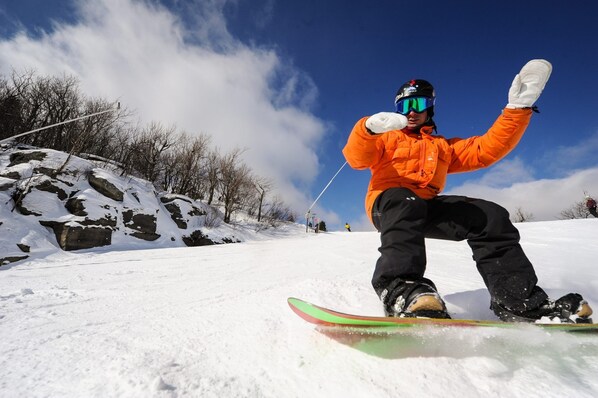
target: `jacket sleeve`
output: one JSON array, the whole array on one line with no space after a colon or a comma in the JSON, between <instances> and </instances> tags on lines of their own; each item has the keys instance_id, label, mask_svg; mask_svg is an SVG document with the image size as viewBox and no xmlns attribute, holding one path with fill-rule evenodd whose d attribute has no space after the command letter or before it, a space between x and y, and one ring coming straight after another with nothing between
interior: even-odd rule
<instances>
[{"instance_id":1,"label":"jacket sleeve","mask_svg":"<svg viewBox=\"0 0 598 398\"><path fill-rule=\"evenodd\" d=\"M471 137L467 139L450 139L449 142L453 149L453 155L448 172L453 173L469 171L487 167L495 163L506 156L519 142L529 123L532 113L532 109L505 109L487 132L484 135Z\"/></svg>"},{"instance_id":2,"label":"jacket sleeve","mask_svg":"<svg viewBox=\"0 0 598 398\"><path fill-rule=\"evenodd\" d=\"M365 169L370 167L379 161L382 155L383 145L380 145L379 140L382 135L374 135L369 133L365 125L366 117L364 117L357 122L353 128L349 136L348 141L342 151L347 161L352 168L357 169Z\"/></svg>"}]
</instances>

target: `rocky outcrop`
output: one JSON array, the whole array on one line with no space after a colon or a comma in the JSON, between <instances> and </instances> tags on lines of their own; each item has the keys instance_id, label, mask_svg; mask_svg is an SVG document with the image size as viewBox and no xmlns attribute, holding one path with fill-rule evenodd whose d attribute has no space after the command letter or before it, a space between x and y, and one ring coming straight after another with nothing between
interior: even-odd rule
<instances>
[{"instance_id":1,"label":"rocky outcrop","mask_svg":"<svg viewBox=\"0 0 598 398\"><path fill-rule=\"evenodd\" d=\"M214 227L220 213L202 203L181 195L166 194L158 195L151 183L129 176L125 178L114 175L108 170L97 168L95 163L57 151L20 148L8 154L0 152L0 198L6 205L0 208L0 257L0 264L25 259L37 251L28 244L53 235L59 247L66 251L88 249L110 245L116 240L121 246L130 239L169 245L177 241L189 246L202 246L239 241L233 237L212 239L203 231L206 226ZM15 234L14 240L1 238Z\"/></svg>"}]
</instances>

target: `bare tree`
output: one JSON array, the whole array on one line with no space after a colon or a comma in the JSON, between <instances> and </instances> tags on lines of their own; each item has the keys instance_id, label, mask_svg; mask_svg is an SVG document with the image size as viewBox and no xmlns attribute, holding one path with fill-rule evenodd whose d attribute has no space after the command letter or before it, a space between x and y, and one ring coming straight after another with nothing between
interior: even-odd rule
<instances>
[{"instance_id":1,"label":"bare tree","mask_svg":"<svg viewBox=\"0 0 598 398\"><path fill-rule=\"evenodd\" d=\"M194 137L190 137L186 134L182 134L173 150L165 154L164 159L166 166L163 175L163 189L170 192L175 192L186 195L193 198L201 197L203 193L203 187L207 178L206 161L208 157L210 137L204 134Z\"/></svg>"},{"instance_id":2,"label":"bare tree","mask_svg":"<svg viewBox=\"0 0 598 398\"><path fill-rule=\"evenodd\" d=\"M178 137L175 134L175 127L166 128L157 122L152 122L135 137L132 140L130 144L130 157L125 161L130 171L136 171L140 173L141 177L155 184L158 183L158 180L165 168L164 160L164 156L167 150L177 144Z\"/></svg>"},{"instance_id":3,"label":"bare tree","mask_svg":"<svg viewBox=\"0 0 598 398\"><path fill-rule=\"evenodd\" d=\"M218 187L219 182L220 166L220 155L217 149L210 151L206 160L206 188L207 204L211 205L214 199L216 191Z\"/></svg>"},{"instance_id":4,"label":"bare tree","mask_svg":"<svg viewBox=\"0 0 598 398\"><path fill-rule=\"evenodd\" d=\"M20 126L21 132L27 131L61 122L79 116L79 108L82 103L82 98L79 92L78 80L71 76L65 76L61 78L53 77L37 77L34 71L28 71L21 74L13 72L11 78L12 94L19 98ZM39 133L24 137L20 140L36 146L53 148L59 150L67 150L68 136L73 134L76 130L76 126L72 124L67 124L54 127Z\"/></svg>"},{"instance_id":5,"label":"bare tree","mask_svg":"<svg viewBox=\"0 0 598 398\"><path fill-rule=\"evenodd\" d=\"M0 139L10 137L20 133L23 124L21 111L22 101L17 94L15 88L11 86L5 78L0 78Z\"/></svg>"},{"instance_id":6,"label":"bare tree","mask_svg":"<svg viewBox=\"0 0 598 398\"><path fill-rule=\"evenodd\" d=\"M572 205L567 209L561 211L560 216L561 219L578 219L587 218L591 216L589 211L586 206L584 201L579 201Z\"/></svg>"},{"instance_id":7,"label":"bare tree","mask_svg":"<svg viewBox=\"0 0 598 398\"><path fill-rule=\"evenodd\" d=\"M248 192L247 187L252 185L250 177L250 169L242 162L241 157L243 150L239 149L235 149L224 156L220 158L219 167L220 171L219 188L218 190L220 194L221 200L224 206L224 215L223 222L230 223L232 214L236 211L242 208Z\"/></svg>"},{"instance_id":8,"label":"bare tree","mask_svg":"<svg viewBox=\"0 0 598 398\"><path fill-rule=\"evenodd\" d=\"M114 104L102 99L87 100L80 92L78 79L70 76L56 77L38 77L32 70L19 74L13 71L10 80L0 77L0 138L7 138L21 133L74 119L91 113L95 113L112 108ZM126 113L124 109L65 124L61 124L33 134L19 138L20 142L77 154L81 152L93 153L100 156L110 155L116 146L111 143L120 132Z\"/></svg>"},{"instance_id":9,"label":"bare tree","mask_svg":"<svg viewBox=\"0 0 598 398\"><path fill-rule=\"evenodd\" d=\"M295 222L296 218L295 214L291 211L289 207L285 205L281 198L279 196L275 196L271 203L268 204L268 208L265 215L267 218L273 222L278 221L288 221Z\"/></svg>"},{"instance_id":10,"label":"bare tree","mask_svg":"<svg viewBox=\"0 0 598 398\"><path fill-rule=\"evenodd\" d=\"M525 212L521 207L517 207L515 214L512 217L512 221L515 223L528 222L534 220L534 215L531 213Z\"/></svg>"},{"instance_id":11,"label":"bare tree","mask_svg":"<svg viewBox=\"0 0 598 398\"><path fill-rule=\"evenodd\" d=\"M260 177L255 177L253 183L258 194L256 203L257 211L257 221L260 222L262 218L262 213L265 202L266 196L271 189L272 189L273 183L272 181L266 178Z\"/></svg>"},{"instance_id":12,"label":"bare tree","mask_svg":"<svg viewBox=\"0 0 598 398\"><path fill-rule=\"evenodd\" d=\"M115 108L115 104L102 99L95 99L93 100L87 100L82 111L84 115L100 112L109 109L114 109L114 111L91 117L77 122L78 130L71 145L75 153L79 153L84 152L94 154L106 158L117 159L123 150L123 138L126 139L126 131L127 119L131 116L131 112L125 108Z\"/></svg>"}]
</instances>

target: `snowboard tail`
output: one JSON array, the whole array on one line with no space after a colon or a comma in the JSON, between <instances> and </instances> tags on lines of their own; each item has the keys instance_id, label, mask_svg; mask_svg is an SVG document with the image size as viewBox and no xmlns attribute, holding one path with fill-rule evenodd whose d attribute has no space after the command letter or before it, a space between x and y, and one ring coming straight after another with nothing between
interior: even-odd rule
<instances>
[{"instance_id":1,"label":"snowboard tail","mask_svg":"<svg viewBox=\"0 0 598 398\"><path fill-rule=\"evenodd\" d=\"M550 330L560 330L570 332L598 332L598 324L548 323L522 323L482 320L458 319L423 318L406 318L375 316L366 316L344 313L319 306L297 298L288 298L288 304L295 313L303 319L313 324L330 327L345 328L366 328L375 330L380 329L385 330L398 328L431 327L485 327L506 328L521 327L521 325L531 325Z\"/></svg>"}]
</instances>

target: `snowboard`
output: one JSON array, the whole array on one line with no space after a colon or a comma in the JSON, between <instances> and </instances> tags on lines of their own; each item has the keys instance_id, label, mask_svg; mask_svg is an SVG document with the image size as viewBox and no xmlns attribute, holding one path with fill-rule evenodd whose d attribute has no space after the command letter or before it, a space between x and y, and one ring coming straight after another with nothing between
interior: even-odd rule
<instances>
[{"instance_id":1,"label":"snowboard","mask_svg":"<svg viewBox=\"0 0 598 398\"><path fill-rule=\"evenodd\" d=\"M288 303L291 309L304 320L319 326L333 327L336 333L342 333L343 328L349 331L359 331L363 333L387 333L391 331L401 329L430 327L435 328L477 328L481 327L506 328L536 327L548 330L572 332L583 332L598 333L598 324L590 323L521 323L484 320L458 319L410 318L403 318L379 316L366 316L344 313L319 306L297 298L288 298Z\"/></svg>"}]
</instances>

